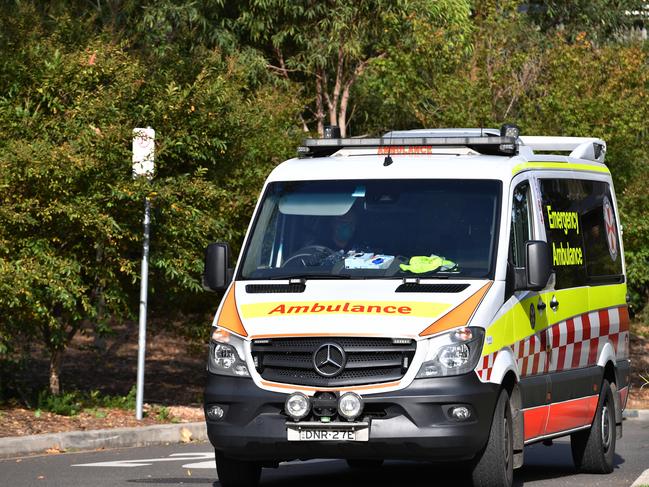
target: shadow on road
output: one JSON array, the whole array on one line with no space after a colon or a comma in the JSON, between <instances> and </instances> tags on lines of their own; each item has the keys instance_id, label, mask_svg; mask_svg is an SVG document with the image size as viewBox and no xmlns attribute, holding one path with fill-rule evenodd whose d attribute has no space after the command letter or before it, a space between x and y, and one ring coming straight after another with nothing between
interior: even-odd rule
<instances>
[{"instance_id":1,"label":"shadow on road","mask_svg":"<svg viewBox=\"0 0 649 487\"><path fill-rule=\"evenodd\" d=\"M220 486L220 482L215 482L213 478L185 477L179 478L157 478L135 479L128 480L129 483L144 484L154 484L193 485L211 485Z\"/></svg>"},{"instance_id":2,"label":"shadow on road","mask_svg":"<svg viewBox=\"0 0 649 487\"><path fill-rule=\"evenodd\" d=\"M435 464L395 461L386 463L383 467L369 470L350 469L345 461L339 460L308 462L282 465L279 469L264 469L262 476L262 486L267 487L302 487L306 484L310 487L357 487L361 485L401 485L407 481L409 487L428 487L432 484L443 485L451 484L455 487L471 487L470 471L466 464ZM572 461L569 443L555 443L551 448L538 444L525 449L525 466L515 472L514 485L520 487L529 482L544 481L574 476L578 473ZM138 484L184 484L222 486L212 478L188 477L179 478L154 478L132 479L127 482ZM624 463L624 459L616 454L615 459L616 470Z\"/></svg>"}]
</instances>

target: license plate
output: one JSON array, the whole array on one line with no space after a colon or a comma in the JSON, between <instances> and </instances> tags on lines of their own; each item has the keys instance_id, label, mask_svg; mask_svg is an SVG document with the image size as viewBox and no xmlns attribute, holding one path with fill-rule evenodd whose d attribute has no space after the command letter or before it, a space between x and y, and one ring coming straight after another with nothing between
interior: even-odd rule
<instances>
[{"instance_id":1,"label":"license plate","mask_svg":"<svg viewBox=\"0 0 649 487\"><path fill-rule=\"evenodd\" d=\"M347 442L351 441L360 442L364 442L369 441L369 431L370 425L366 422L348 423L344 422L328 423L326 426L319 422L303 422L301 423L287 422L287 437L288 441L332 441Z\"/></svg>"},{"instance_id":2,"label":"license plate","mask_svg":"<svg viewBox=\"0 0 649 487\"><path fill-rule=\"evenodd\" d=\"M299 441L356 441L356 432L349 430L345 431L341 430L321 429L322 430L315 429L299 430Z\"/></svg>"}]
</instances>

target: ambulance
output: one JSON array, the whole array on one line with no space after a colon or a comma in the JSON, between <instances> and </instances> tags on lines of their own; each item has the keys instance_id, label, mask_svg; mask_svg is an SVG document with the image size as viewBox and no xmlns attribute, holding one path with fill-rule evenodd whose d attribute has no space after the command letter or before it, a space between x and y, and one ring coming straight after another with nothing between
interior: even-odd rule
<instances>
[{"instance_id":1,"label":"ambulance","mask_svg":"<svg viewBox=\"0 0 649 487\"><path fill-rule=\"evenodd\" d=\"M215 451L218 476L223 487L259 485L262 468L279 466L281 462L321 458L344 459L352 469L377 469L387 459L468 464L475 487L512 486L514 470L523 465L526 445L569 436L573 461L582 472L605 474L613 471L616 440L622 436L622 415L629 389L629 313L621 228L611 174L604 162L607 144L598 138L526 136L513 124L497 129L433 129L390 132L379 138L340 138L335 127L328 129L328 138L306 140L295 158L276 166L265 183L235 267L231 269L229 244L215 243L207 246L203 281L205 288L224 293L211 332L204 405L208 434Z\"/></svg>"}]
</instances>

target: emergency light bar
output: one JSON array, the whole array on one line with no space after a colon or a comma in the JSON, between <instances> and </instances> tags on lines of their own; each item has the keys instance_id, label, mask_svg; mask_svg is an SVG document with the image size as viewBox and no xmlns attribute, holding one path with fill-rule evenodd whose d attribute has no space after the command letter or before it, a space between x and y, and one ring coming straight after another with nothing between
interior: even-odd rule
<instances>
[{"instance_id":1,"label":"emergency light bar","mask_svg":"<svg viewBox=\"0 0 649 487\"><path fill-rule=\"evenodd\" d=\"M467 147L481 154L512 156L518 153L517 137L490 136L483 137L392 137L370 138L341 138L305 139L303 145L298 148L297 153L299 158L316 157L327 157L342 149L357 148L377 148L379 154L385 155L390 154L410 154L423 153L428 148L438 147L461 148ZM422 150L417 150L418 146Z\"/></svg>"}]
</instances>

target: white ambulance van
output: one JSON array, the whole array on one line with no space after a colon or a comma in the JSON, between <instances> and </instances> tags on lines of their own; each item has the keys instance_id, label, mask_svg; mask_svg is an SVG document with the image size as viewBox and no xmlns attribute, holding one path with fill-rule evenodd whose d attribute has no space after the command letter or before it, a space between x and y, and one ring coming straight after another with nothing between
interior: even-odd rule
<instances>
[{"instance_id":1,"label":"white ambulance van","mask_svg":"<svg viewBox=\"0 0 649 487\"><path fill-rule=\"evenodd\" d=\"M266 181L235 268L230 270L228 244L211 244L206 251L204 286L226 292L213 322L204 405L209 438L214 447L219 480L224 487L258 485L262 469L293 459L342 458L353 468L378 468L385 458L470 464L474 486L512 486L513 470L523 465L525 445L570 435L573 461L582 472L611 473L628 391L629 322L624 258L616 198L609 170L603 162L607 145L597 138L521 136L516 126L506 125L499 129L418 130L387 133L383 138L307 139L295 158L276 166Z\"/></svg>"}]
</instances>

